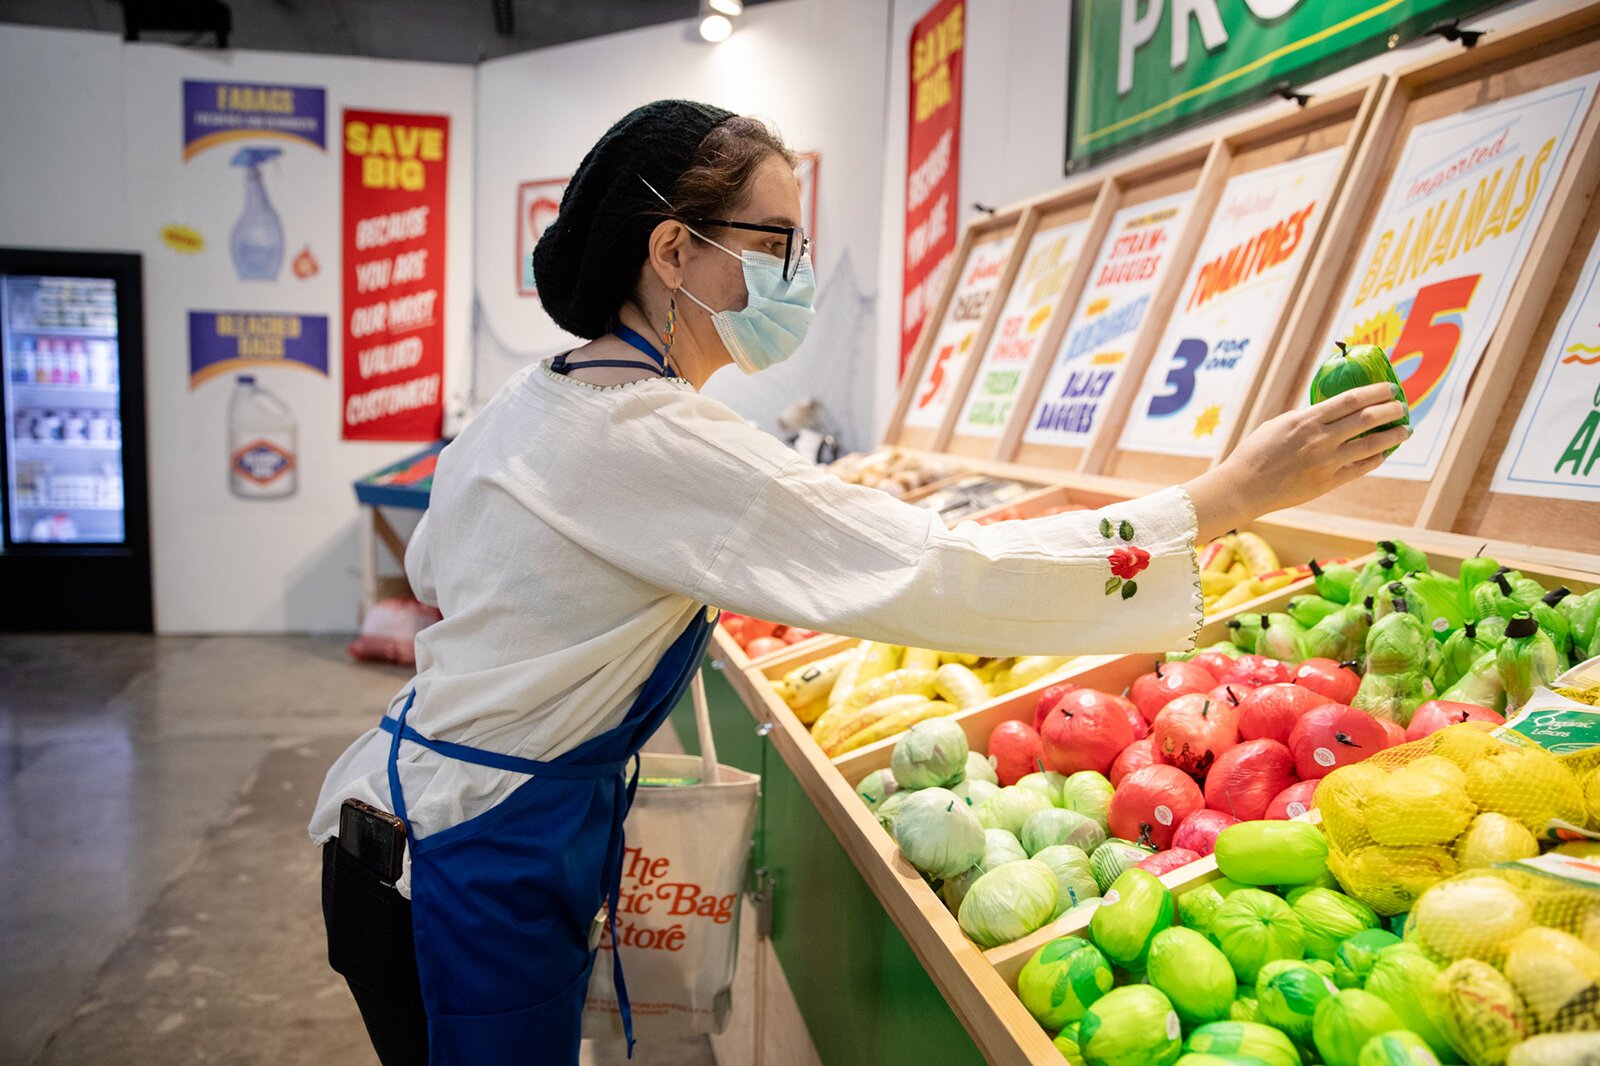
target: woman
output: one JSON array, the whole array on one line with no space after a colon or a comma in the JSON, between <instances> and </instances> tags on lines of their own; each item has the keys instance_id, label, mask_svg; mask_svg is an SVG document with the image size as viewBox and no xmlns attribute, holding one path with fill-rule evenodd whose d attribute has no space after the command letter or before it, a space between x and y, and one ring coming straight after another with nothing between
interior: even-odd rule
<instances>
[{"instance_id":1,"label":"woman","mask_svg":"<svg viewBox=\"0 0 1600 1066\"><path fill-rule=\"evenodd\" d=\"M418 671L379 726L357 741L330 770L309 831L325 847L324 898L332 965L347 978L383 1062L492 1063L575 1061L603 901L617 897L630 759L671 710L698 665L717 607L843 635L986 654L1130 652L1189 644L1202 620L1192 546L1266 511L1302 502L1374 468L1408 430L1359 435L1402 415L1387 385L1358 390L1266 423L1218 467L1180 487L1098 512L948 530L929 512L833 479L697 390L729 362L749 374L787 358L806 334L813 288L790 152L761 123L698 103L661 100L625 116L586 155L533 259L540 297L556 323L590 343L515 377L440 457L430 507L405 559L412 587L444 617L417 638ZM386 878L357 840L333 841L348 797L396 814L403 823L407 867ZM1104 594L1111 570L1138 578L1135 598ZM1134 535L1108 543L1099 530L1102 516Z\"/></svg>"}]
</instances>

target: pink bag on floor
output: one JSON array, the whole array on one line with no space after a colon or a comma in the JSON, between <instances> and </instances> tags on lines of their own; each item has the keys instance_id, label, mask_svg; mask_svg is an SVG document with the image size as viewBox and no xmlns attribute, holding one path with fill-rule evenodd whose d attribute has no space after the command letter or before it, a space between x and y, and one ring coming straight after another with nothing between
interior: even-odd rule
<instances>
[{"instance_id":1,"label":"pink bag on floor","mask_svg":"<svg viewBox=\"0 0 1600 1066\"><path fill-rule=\"evenodd\" d=\"M386 599L378 602L368 613L362 624L360 634L347 648L348 654L359 660L415 665L414 642L416 635L442 618L440 610L413 599Z\"/></svg>"}]
</instances>

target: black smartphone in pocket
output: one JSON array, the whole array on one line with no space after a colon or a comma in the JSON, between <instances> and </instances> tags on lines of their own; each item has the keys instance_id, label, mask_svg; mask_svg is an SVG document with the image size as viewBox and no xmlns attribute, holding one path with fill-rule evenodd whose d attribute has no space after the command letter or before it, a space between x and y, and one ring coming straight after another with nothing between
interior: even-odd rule
<instances>
[{"instance_id":1,"label":"black smartphone in pocket","mask_svg":"<svg viewBox=\"0 0 1600 1066\"><path fill-rule=\"evenodd\" d=\"M397 883L403 870L406 836L405 823L395 815L353 798L347 798L340 809L338 846L366 869L388 884Z\"/></svg>"}]
</instances>

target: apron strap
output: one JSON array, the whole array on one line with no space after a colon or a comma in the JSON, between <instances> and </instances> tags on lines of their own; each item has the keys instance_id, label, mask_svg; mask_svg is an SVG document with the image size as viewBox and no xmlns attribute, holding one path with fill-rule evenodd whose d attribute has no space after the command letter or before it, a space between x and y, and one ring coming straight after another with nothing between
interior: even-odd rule
<instances>
[{"instance_id":1,"label":"apron strap","mask_svg":"<svg viewBox=\"0 0 1600 1066\"><path fill-rule=\"evenodd\" d=\"M616 844L616 871L608 887L607 918L613 954L613 983L627 1046L627 1055L630 1060L635 1046L630 1002L621 957L620 943L617 932L617 917L620 907L620 892L625 854L625 819L634 799L640 775L640 757L636 754L632 758L633 768L626 786L625 801L614 804L612 837Z\"/></svg>"},{"instance_id":2,"label":"apron strap","mask_svg":"<svg viewBox=\"0 0 1600 1066\"><path fill-rule=\"evenodd\" d=\"M615 331L616 336L649 358L658 367L663 375L668 374L668 369L665 356L658 352L654 346L644 337L636 331L625 325L619 323Z\"/></svg>"},{"instance_id":3,"label":"apron strap","mask_svg":"<svg viewBox=\"0 0 1600 1066\"><path fill-rule=\"evenodd\" d=\"M399 740L411 741L444 756L468 763L522 774L572 780L598 780L622 774L627 768L627 760L588 764L533 760L426 737L403 723L415 695L414 689L398 719L384 717L379 728L395 737L390 750L397 753ZM397 810L396 814L404 819L404 814Z\"/></svg>"},{"instance_id":4,"label":"apron strap","mask_svg":"<svg viewBox=\"0 0 1600 1066\"><path fill-rule=\"evenodd\" d=\"M601 368L611 367L616 368L646 369L661 377L661 372L656 365L635 360L592 360L569 366L566 361L567 355L563 354L551 362L551 370L556 373L565 375L576 369Z\"/></svg>"}]
</instances>

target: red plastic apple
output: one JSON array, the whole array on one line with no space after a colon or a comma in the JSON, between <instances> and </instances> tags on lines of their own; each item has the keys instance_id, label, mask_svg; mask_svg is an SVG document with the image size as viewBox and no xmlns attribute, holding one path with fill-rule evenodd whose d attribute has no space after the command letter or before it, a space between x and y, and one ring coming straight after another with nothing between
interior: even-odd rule
<instances>
[{"instance_id":1,"label":"red plastic apple","mask_svg":"<svg viewBox=\"0 0 1600 1066\"><path fill-rule=\"evenodd\" d=\"M1154 737L1148 736L1136 740L1116 756L1107 775L1114 787L1118 785L1127 775L1144 766L1166 764L1156 747Z\"/></svg>"},{"instance_id":2,"label":"red plastic apple","mask_svg":"<svg viewBox=\"0 0 1600 1066\"><path fill-rule=\"evenodd\" d=\"M1294 672L1293 682L1321 695L1331 702L1349 704L1355 697L1360 685L1360 676L1353 670L1331 659L1323 658L1311 658L1301 662Z\"/></svg>"},{"instance_id":3,"label":"red plastic apple","mask_svg":"<svg viewBox=\"0 0 1600 1066\"><path fill-rule=\"evenodd\" d=\"M1104 774L1118 754L1137 739L1131 718L1137 716L1137 709L1121 697L1090 689L1078 689L1066 694L1046 718L1042 734L1045 759L1050 768L1066 775L1088 769Z\"/></svg>"},{"instance_id":4,"label":"red plastic apple","mask_svg":"<svg viewBox=\"0 0 1600 1066\"><path fill-rule=\"evenodd\" d=\"M1473 704L1451 701L1431 700L1418 707L1404 733L1407 740L1420 739L1450 725L1476 721L1498 726L1504 723L1504 717L1492 709Z\"/></svg>"},{"instance_id":5,"label":"red plastic apple","mask_svg":"<svg viewBox=\"0 0 1600 1066\"><path fill-rule=\"evenodd\" d=\"M1397 723L1380 717L1378 721L1386 733L1386 747L1393 747L1407 742L1406 730Z\"/></svg>"},{"instance_id":6,"label":"red plastic apple","mask_svg":"<svg viewBox=\"0 0 1600 1066\"><path fill-rule=\"evenodd\" d=\"M786 649L789 645L779 637L759 637L749 642L744 649L747 655L753 659L778 651Z\"/></svg>"},{"instance_id":7,"label":"red plastic apple","mask_svg":"<svg viewBox=\"0 0 1600 1066\"><path fill-rule=\"evenodd\" d=\"M1207 693L1208 697L1219 703L1226 703L1237 708L1251 692L1255 692L1255 686L1235 682L1227 684L1219 684Z\"/></svg>"},{"instance_id":8,"label":"red plastic apple","mask_svg":"<svg viewBox=\"0 0 1600 1066\"><path fill-rule=\"evenodd\" d=\"M1152 722L1159 711L1177 696L1193 693L1204 693L1217 686L1217 680L1210 672L1191 662L1157 663L1154 671L1136 678L1130 687L1129 696L1147 723Z\"/></svg>"},{"instance_id":9,"label":"red plastic apple","mask_svg":"<svg viewBox=\"0 0 1600 1066\"><path fill-rule=\"evenodd\" d=\"M1198 861L1202 856L1191 850L1176 847L1161 851L1139 862L1135 867L1158 877Z\"/></svg>"},{"instance_id":10,"label":"red plastic apple","mask_svg":"<svg viewBox=\"0 0 1600 1066\"><path fill-rule=\"evenodd\" d=\"M1174 766L1152 765L1133 770L1116 788L1108 810L1108 826L1113 835L1161 850L1171 845L1176 826L1204 807L1205 801L1200 789L1188 775Z\"/></svg>"},{"instance_id":11,"label":"red plastic apple","mask_svg":"<svg viewBox=\"0 0 1600 1066\"><path fill-rule=\"evenodd\" d=\"M1219 651L1202 651L1197 653L1188 661L1204 669L1216 678L1235 657Z\"/></svg>"},{"instance_id":12,"label":"red plastic apple","mask_svg":"<svg viewBox=\"0 0 1600 1066\"><path fill-rule=\"evenodd\" d=\"M1278 794L1270 803L1263 817L1269 820L1286 820L1298 817L1314 806L1314 796L1316 789L1320 783L1319 779L1296 782Z\"/></svg>"},{"instance_id":13,"label":"red plastic apple","mask_svg":"<svg viewBox=\"0 0 1600 1066\"><path fill-rule=\"evenodd\" d=\"M1191 693L1172 700L1158 714L1152 725L1152 735L1159 751L1165 761L1196 778L1203 778L1218 757L1238 742L1239 709L1224 703L1217 703L1200 693Z\"/></svg>"},{"instance_id":14,"label":"red plastic apple","mask_svg":"<svg viewBox=\"0 0 1600 1066\"><path fill-rule=\"evenodd\" d=\"M1363 711L1339 704L1327 703L1304 714L1292 729L1289 744L1299 776L1307 780L1321 778L1336 768L1358 762L1390 745L1389 735L1377 719Z\"/></svg>"},{"instance_id":15,"label":"red plastic apple","mask_svg":"<svg viewBox=\"0 0 1600 1066\"><path fill-rule=\"evenodd\" d=\"M1286 744L1294 725L1303 714L1329 702L1326 698L1307 688L1294 684L1279 683L1256 688L1239 706L1239 734L1242 739L1270 738Z\"/></svg>"},{"instance_id":16,"label":"red plastic apple","mask_svg":"<svg viewBox=\"0 0 1600 1066\"><path fill-rule=\"evenodd\" d=\"M1216 837L1227 827L1236 823L1240 820L1222 811L1208 808L1193 813L1179 825L1172 838L1173 848L1190 850L1202 856L1213 854Z\"/></svg>"},{"instance_id":17,"label":"red plastic apple","mask_svg":"<svg viewBox=\"0 0 1600 1066\"><path fill-rule=\"evenodd\" d=\"M1042 731L1044 719L1064 695L1078 687L1068 682L1061 682L1050 686L1041 692L1035 706L1033 726L1036 731Z\"/></svg>"},{"instance_id":18,"label":"red plastic apple","mask_svg":"<svg viewBox=\"0 0 1600 1066\"><path fill-rule=\"evenodd\" d=\"M1040 734L1025 722L1008 720L995 727L989 738L988 751L1001 785L1008 786L1030 773L1038 772L1043 762L1043 748Z\"/></svg>"},{"instance_id":19,"label":"red plastic apple","mask_svg":"<svg viewBox=\"0 0 1600 1066\"><path fill-rule=\"evenodd\" d=\"M1272 799L1296 780L1295 761L1288 747L1267 737L1241 743L1224 753L1208 775L1205 784L1205 797L1209 808L1226 813L1241 821L1260 820Z\"/></svg>"},{"instance_id":20,"label":"red plastic apple","mask_svg":"<svg viewBox=\"0 0 1600 1066\"><path fill-rule=\"evenodd\" d=\"M1293 668L1279 660L1246 653L1235 659L1217 677L1218 683L1227 684L1236 682L1258 687L1269 684L1291 682L1293 675Z\"/></svg>"}]
</instances>

